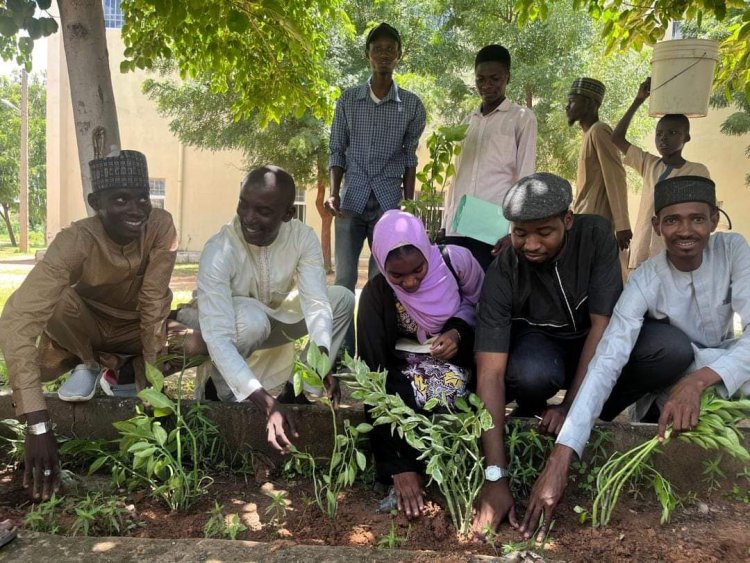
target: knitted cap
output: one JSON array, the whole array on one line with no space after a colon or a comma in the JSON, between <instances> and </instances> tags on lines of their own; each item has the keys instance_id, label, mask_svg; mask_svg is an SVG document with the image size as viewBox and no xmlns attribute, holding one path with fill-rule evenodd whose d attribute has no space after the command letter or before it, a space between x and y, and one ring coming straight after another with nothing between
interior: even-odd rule
<instances>
[{"instance_id":1,"label":"knitted cap","mask_svg":"<svg viewBox=\"0 0 750 563\"><path fill-rule=\"evenodd\" d=\"M678 177L668 178L657 183L654 189L654 205L655 213L658 214L660 210L667 206L679 203L690 202L704 202L716 208L716 201L715 184L711 179L699 176L680 176Z\"/></svg>"},{"instance_id":2,"label":"knitted cap","mask_svg":"<svg viewBox=\"0 0 750 563\"><path fill-rule=\"evenodd\" d=\"M138 151L123 150L117 155L93 160L89 162L91 174L93 192L118 188L126 188L149 189L149 180L146 156Z\"/></svg>"},{"instance_id":3,"label":"knitted cap","mask_svg":"<svg viewBox=\"0 0 750 563\"><path fill-rule=\"evenodd\" d=\"M572 189L570 183L563 178L550 173L543 172L532 174L521 179L507 192L502 205L503 213L506 219L513 222L539 220L554 216L568 210L572 200Z\"/></svg>"},{"instance_id":4,"label":"knitted cap","mask_svg":"<svg viewBox=\"0 0 750 563\"><path fill-rule=\"evenodd\" d=\"M574 80L569 92L569 95L577 94L594 100L599 104L601 104L606 90L605 85L596 79L583 77Z\"/></svg>"},{"instance_id":5,"label":"knitted cap","mask_svg":"<svg viewBox=\"0 0 750 563\"><path fill-rule=\"evenodd\" d=\"M366 38L366 49L369 48L370 43L381 37L389 37L395 40L398 44L399 48L401 47L401 38L399 32L393 27L387 23L383 22L371 29Z\"/></svg>"}]
</instances>

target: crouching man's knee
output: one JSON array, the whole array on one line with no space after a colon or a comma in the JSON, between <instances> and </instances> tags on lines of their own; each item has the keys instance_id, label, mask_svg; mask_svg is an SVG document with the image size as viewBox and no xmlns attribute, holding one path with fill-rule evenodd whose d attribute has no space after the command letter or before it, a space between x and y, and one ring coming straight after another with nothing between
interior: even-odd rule
<instances>
[{"instance_id":1,"label":"crouching man's knee","mask_svg":"<svg viewBox=\"0 0 750 563\"><path fill-rule=\"evenodd\" d=\"M255 299L239 297L234 297L233 301L235 316L237 343L238 351L245 357L249 357L252 351L259 348L269 337L271 330L271 326L268 316Z\"/></svg>"}]
</instances>

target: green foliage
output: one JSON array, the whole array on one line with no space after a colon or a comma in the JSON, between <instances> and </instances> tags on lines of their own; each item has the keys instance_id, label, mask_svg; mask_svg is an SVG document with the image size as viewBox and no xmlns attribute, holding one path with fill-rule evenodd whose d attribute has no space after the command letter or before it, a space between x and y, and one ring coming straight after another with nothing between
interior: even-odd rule
<instances>
[{"instance_id":1,"label":"green foliage","mask_svg":"<svg viewBox=\"0 0 750 563\"><path fill-rule=\"evenodd\" d=\"M90 467L89 472L94 472L105 466L110 466L115 485L131 488L146 488L155 497L161 499L171 510L186 510L204 494L212 479L206 475L202 465L210 458L201 457L201 448L217 453L214 444L218 437L218 429L204 416L205 406L199 405L183 416L181 398L174 401L163 393L164 377L157 368L148 364L146 374L152 386L140 392L139 396L153 411L153 415L140 405L136 407L136 416L130 419L113 423L120 434L120 439L116 441L118 448L116 452L100 449L100 454ZM179 377L180 382L184 373L184 368Z\"/></svg>"},{"instance_id":2,"label":"green foliage","mask_svg":"<svg viewBox=\"0 0 750 563\"><path fill-rule=\"evenodd\" d=\"M624 453L615 453L602 468L597 477L597 493L592 510L592 526L606 526L609 522L623 486L638 471L650 475L657 498L662 506L661 523L669 521L671 513L678 504L678 500L672 489L671 484L649 463L650 458L661 444L657 436ZM738 422L748 417L750 413L750 399L734 400L723 400L712 389L701 397L700 415L698 425L692 430L680 433L680 440L698 445L705 449L716 449L744 462L750 461L750 455L740 442L741 435L737 427ZM672 431L670 427L665 434L664 445L670 440Z\"/></svg>"},{"instance_id":3,"label":"green foliage","mask_svg":"<svg viewBox=\"0 0 750 563\"><path fill-rule=\"evenodd\" d=\"M270 492L266 493L271 500L271 502L265 511L266 515L270 516L269 524L275 527L278 527L283 525L286 519L287 513L287 506L289 502L285 491L280 491L278 492Z\"/></svg>"},{"instance_id":4,"label":"green foliage","mask_svg":"<svg viewBox=\"0 0 750 563\"><path fill-rule=\"evenodd\" d=\"M181 79L190 78L206 84L209 91L220 94L233 90L243 94L233 99L231 110L235 120L257 115L262 127L289 114L301 117L306 109L317 117L328 117L331 108L330 101L334 91L325 80L323 68L327 44L327 27L331 22L348 29L348 19L340 9L338 0L290 0L283 2L264 0L253 2L242 0L226 0L210 2L186 2L174 0L123 0L122 5L125 21L122 31L126 60L120 65L123 71L152 67L162 59L172 60L178 65Z\"/></svg>"},{"instance_id":5,"label":"green foliage","mask_svg":"<svg viewBox=\"0 0 750 563\"><path fill-rule=\"evenodd\" d=\"M704 469L703 473L708 492L710 492L720 487L721 482L726 476L721 467L722 456L718 455L717 457L703 461L703 465Z\"/></svg>"},{"instance_id":6,"label":"green foliage","mask_svg":"<svg viewBox=\"0 0 750 563\"><path fill-rule=\"evenodd\" d=\"M46 200L46 82L44 77L32 75L29 80L28 93L28 135L29 191L29 222L32 229L43 229L45 224ZM4 105L0 105L0 211L4 219L0 226L0 232L18 228L11 216L18 209L20 145L20 112ZM20 107L21 86L19 77L0 76L0 99L8 101L16 107ZM15 233L9 239L15 241Z\"/></svg>"},{"instance_id":7,"label":"green foliage","mask_svg":"<svg viewBox=\"0 0 750 563\"><path fill-rule=\"evenodd\" d=\"M396 549L401 545L409 540L411 526L410 524L404 537L397 534L395 519L392 514L389 533L379 538L376 545L381 548L392 549L390 550Z\"/></svg>"},{"instance_id":8,"label":"green foliage","mask_svg":"<svg viewBox=\"0 0 750 563\"><path fill-rule=\"evenodd\" d=\"M9 459L10 463L19 463L24 459L25 451L25 429L26 425L15 419L5 419L0 421L0 426L2 429L0 432L0 445L3 445L0 449Z\"/></svg>"},{"instance_id":9,"label":"green foliage","mask_svg":"<svg viewBox=\"0 0 750 563\"><path fill-rule=\"evenodd\" d=\"M509 48L513 59L512 78L506 91L509 98L534 109L538 124L537 169L557 173L568 178L574 178L580 141L577 132L569 130L563 110L571 80L577 76L593 75L607 83L608 94L600 113L601 119L614 124L631 102L639 84L649 73L645 55L631 52L606 55L596 36L601 26L563 1L551 5L546 20L529 22L519 29L512 1L486 2L482 0L399 0L391 2L356 0L342 0L342 6L357 33L352 34L348 27L340 29L333 18L328 29L324 80L339 90L364 82L370 72L364 54L364 36L377 22L390 21L402 32L403 54L395 78L399 85L418 94L425 104L431 122L435 127L460 121L479 103L473 84L472 62L478 49L489 43L501 43ZM246 92L229 81L226 91L215 92L204 76L182 83L149 80L144 86L149 96L156 100L159 112L170 118L170 126L183 142L206 149L239 149L245 154L247 168L271 161L288 169L300 186L327 180L328 144L328 123L312 111L284 116L279 123L262 127L261 111L237 117L233 107L245 104ZM651 121L640 113L630 126L632 138L642 137Z\"/></svg>"},{"instance_id":10,"label":"green foliage","mask_svg":"<svg viewBox=\"0 0 750 563\"><path fill-rule=\"evenodd\" d=\"M586 448L587 456L585 460L575 460L571 463L570 470L570 480L577 484L578 490L584 492L591 494L593 496L596 490L596 481L599 471L610 455L608 449L612 441L612 432L595 426L592 433L592 437L589 441Z\"/></svg>"},{"instance_id":11,"label":"green foliage","mask_svg":"<svg viewBox=\"0 0 750 563\"><path fill-rule=\"evenodd\" d=\"M0 56L5 60L14 60L20 66L24 66L28 72L32 69L31 56L35 40L48 36L56 32L58 28L58 24L48 11L51 5L51 0L8 0L0 3Z\"/></svg>"},{"instance_id":12,"label":"green foliage","mask_svg":"<svg viewBox=\"0 0 750 563\"><path fill-rule=\"evenodd\" d=\"M367 458L359 448L360 437L371 430L371 426L365 423L361 423L355 427L351 425L348 419L344 420L342 433L338 433L338 421L334 407L324 394L322 401L329 409L331 415L333 434L332 454L325 471L317 465L315 458L307 452L301 452L292 446L291 454L297 466L308 465L313 483L316 504L322 512L332 519L336 517L338 505L338 494L344 488L352 485L359 471L364 471L367 465ZM296 362L294 378L294 389L296 394L301 394L304 383L323 389L325 378L330 370L331 365L328 356L321 351L312 343L308 348L307 363Z\"/></svg>"},{"instance_id":13,"label":"green foliage","mask_svg":"<svg viewBox=\"0 0 750 563\"><path fill-rule=\"evenodd\" d=\"M213 507L208 513L210 516L204 527L204 537L209 538L219 538L235 540L239 533L246 531L247 527L242 523L237 513L227 516L223 513L223 508L216 500Z\"/></svg>"},{"instance_id":14,"label":"green foliage","mask_svg":"<svg viewBox=\"0 0 750 563\"><path fill-rule=\"evenodd\" d=\"M371 372L364 362L346 356L345 363L350 373L345 376L347 384L353 391L352 396L371 408L371 413L376 425L387 425L420 454L418 459L426 461L426 473L432 482L437 484L446 501L453 524L457 531L463 534L468 533L472 520L473 502L484 481L483 458L480 451L480 435L492 427L492 418L478 397L471 393L467 399L460 397L455 400L454 409L444 414L433 414L429 416L418 413L406 405L400 396L387 393L385 386L385 372ZM438 407L438 400L433 398L425 404L424 409L429 412Z\"/></svg>"},{"instance_id":15,"label":"green foliage","mask_svg":"<svg viewBox=\"0 0 750 563\"><path fill-rule=\"evenodd\" d=\"M64 498L58 498L54 493L49 500L37 503L33 507L26 515L24 522L25 527L32 531L52 534L56 534L60 532L59 518L64 509Z\"/></svg>"},{"instance_id":16,"label":"green foliage","mask_svg":"<svg viewBox=\"0 0 750 563\"><path fill-rule=\"evenodd\" d=\"M688 2L680 0L662 0L654 2L632 2L628 0L572 0L571 4L574 10L586 10L589 16L602 23L601 34L608 51L631 49L639 51L646 45L652 45L663 38L671 21L696 22L699 26L704 18L712 17L720 21L729 18L728 37L720 44L720 64L715 79L716 86L725 90L729 96L732 92L743 92L750 100L750 10L744 0L699 0ZM535 20L545 20L558 2L551 0L517 0L515 4L519 26Z\"/></svg>"},{"instance_id":17,"label":"green foliage","mask_svg":"<svg viewBox=\"0 0 750 563\"><path fill-rule=\"evenodd\" d=\"M436 241L441 225L441 208L443 204L445 189L456 172L454 161L461 151L460 142L465 138L468 127L468 123L459 125L439 127L427 140L430 159L417 174L417 178L420 182L419 195L413 200L406 200L403 204L404 209L420 218L423 222L431 241Z\"/></svg>"},{"instance_id":18,"label":"green foliage","mask_svg":"<svg viewBox=\"0 0 750 563\"><path fill-rule=\"evenodd\" d=\"M123 535L141 524L135 517L133 510L127 508L123 498L111 496L106 496L101 493L89 494L74 506L75 519L70 529L71 535L96 536L116 536Z\"/></svg>"},{"instance_id":19,"label":"green foliage","mask_svg":"<svg viewBox=\"0 0 750 563\"><path fill-rule=\"evenodd\" d=\"M550 437L541 434L533 427L527 429L522 422L511 420L506 424L505 433L505 444L507 452L508 470L511 476L510 485L513 494L518 497L527 497L543 468L546 459L554 444L554 440Z\"/></svg>"}]
</instances>

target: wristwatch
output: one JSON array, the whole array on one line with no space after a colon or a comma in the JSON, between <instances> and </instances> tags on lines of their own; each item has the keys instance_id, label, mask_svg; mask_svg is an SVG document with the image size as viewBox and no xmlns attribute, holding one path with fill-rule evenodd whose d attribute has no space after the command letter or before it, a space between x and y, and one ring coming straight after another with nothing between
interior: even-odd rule
<instances>
[{"instance_id":1,"label":"wristwatch","mask_svg":"<svg viewBox=\"0 0 750 563\"><path fill-rule=\"evenodd\" d=\"M50 432L53 428L52 421L43 421L38 423L27 425L26 429L26 433L32 435L41 435Z\"/></svg>"},{"instance_id":2,"label":"wristwatch","mask_svg":"<svg viewBox=\"0 0 750 563\"><path fill-rule=\"evenodd\" d=\"M485 468L485 480L491 482L496 482L501 479L509 477L510 474L507 469L501 467L496 465L490 465Z\"/></svg>"}]
</instances>

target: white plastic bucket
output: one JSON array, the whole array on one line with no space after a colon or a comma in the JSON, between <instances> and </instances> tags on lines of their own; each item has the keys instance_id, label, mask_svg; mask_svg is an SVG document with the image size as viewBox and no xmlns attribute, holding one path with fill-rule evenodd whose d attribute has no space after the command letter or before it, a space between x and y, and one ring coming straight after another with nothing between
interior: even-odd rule
<instances>
[{"instance_id":1,"label":"white plastic bucket","mask_svg":"<svg viewBox=\"0 0 750 563\"><path fill-rule=\"evenodd\" d=\"M718 42L704 39L680 39L657 43L653 50L652 60L651 91L649 107L649 115L655 117L671 114L684 114L690 117L705 117L708 112L708 106L715 66L718 60Z\"/></svg>"}]
</instances>

